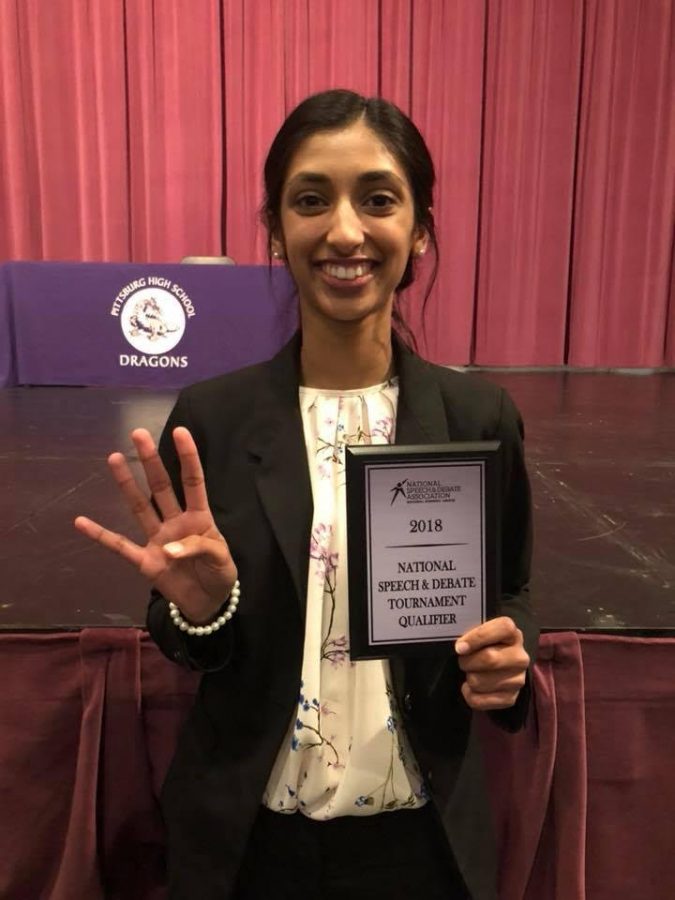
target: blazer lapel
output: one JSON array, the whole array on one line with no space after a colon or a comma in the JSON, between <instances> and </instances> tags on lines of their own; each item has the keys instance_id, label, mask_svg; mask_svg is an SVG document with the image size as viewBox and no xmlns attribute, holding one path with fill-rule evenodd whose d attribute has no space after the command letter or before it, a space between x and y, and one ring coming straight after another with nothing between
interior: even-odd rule
<instances>
[{"instance_id":1,"label":"blazer lapel","mask_svg":"<svg viewBox=\"0 0 675 900\"><path fill-rule=\"evenodd\" d=\"M290 571L304 621L308 571L308 557L313 508L311 488L302 421L298 399L300 338L298 334L268 364L268 379L259 395L255 398L257 426L252 431L248 450L258 462L256 484L261 502Z\"/></svg>"},{"instance_id":2,"label":"blazer lapel","mask_svg":"<svg viewBox=\"0 0 675 900\"><path fill-rule=\"evenodd\" d=\"M437 382L433 375L428 363L409 351L394 334L393 345L395 368L399 378L399 393L395 444L414 444L446 443L451 440L448 424L448 418Z\"/></svg>"}]
</instances>

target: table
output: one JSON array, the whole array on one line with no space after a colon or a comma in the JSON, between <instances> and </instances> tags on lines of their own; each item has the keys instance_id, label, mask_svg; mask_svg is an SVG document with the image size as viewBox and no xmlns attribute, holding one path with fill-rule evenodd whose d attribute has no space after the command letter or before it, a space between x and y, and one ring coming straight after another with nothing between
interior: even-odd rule
<instances>
[{"instance_id":1,"label":"table","mask_svg":"<svg viewBox=\"0 0 675 900\"><path fill-rule=\"evenodd\" d=\"M11 310L8 279L9 270L8 265L0 265L0 388L15 383L13 344L14 339L11 316Z\"/></svg>"},{"instance_id":2,"label":"table","mask_svg":"<svg viewBox=\"0 0 675 900\"><path fill-rule=\"evenodd\" d=\"M11 262L0 265L0 386L23 385L65 385L176 388L268 358L291 336L298 324L291 279L282 267L166 264L50 263Z\"/></svg>"}]
</instances>

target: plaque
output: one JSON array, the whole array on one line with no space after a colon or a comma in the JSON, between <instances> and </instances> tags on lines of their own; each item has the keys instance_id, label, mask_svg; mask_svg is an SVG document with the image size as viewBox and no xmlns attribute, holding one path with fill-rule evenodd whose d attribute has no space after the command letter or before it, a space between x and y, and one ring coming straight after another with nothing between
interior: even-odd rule
<instances>
[{"instance_id":1,"label":"plaque","mask_svg":"<svg viewBox=\"0 0 675 900\"><path fill-rule=\"evenodd\" d=\"M439 649L448 649L466 631L493 616L499 588L499 441L420 446L378 445L346 446L347 548L349 583L350 653L351 660L438 654Z\"/></svg>"}]
</instances>

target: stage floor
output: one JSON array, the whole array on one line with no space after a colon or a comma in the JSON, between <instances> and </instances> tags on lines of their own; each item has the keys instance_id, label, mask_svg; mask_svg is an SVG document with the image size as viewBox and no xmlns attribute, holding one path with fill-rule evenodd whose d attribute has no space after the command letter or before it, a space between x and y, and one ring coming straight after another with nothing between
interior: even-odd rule
<instances>
[{"instance_id":1,"label":"stage floor","mask_svg":"<svg viewBox=\"0 0 675 900\"><path fill-rule=\"evenodd\" d=\"M483 376L507 387L525 417L527 458L533 487L536 535L532 588L540 623L544 629L659 634L675 634L675 373L632 375L593 373L484 371ZM99 519L113 529L133 533L129 514L122 508L106 470L105 457L112 449L129 450L128 431L142 425L158 435L174 400L174 393L126 389L38 387L0 390L0 566L0 629L19 629L143 625L148 591L145 583L128 565L90 544L71 527L72 519L80 512Z\"/></svg>"}]
</instances>

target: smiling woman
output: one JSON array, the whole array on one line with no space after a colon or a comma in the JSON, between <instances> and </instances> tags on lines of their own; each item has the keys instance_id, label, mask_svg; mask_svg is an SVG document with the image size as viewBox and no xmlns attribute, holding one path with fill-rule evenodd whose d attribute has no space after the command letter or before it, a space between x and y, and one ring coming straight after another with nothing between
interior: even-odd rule
<instances>
[{"instance_id":1,"label":"smiling woman","mask_svg":"<svg viewBox=\"0 0 675 900\"><path fill-rule=\"evenodd\" d=\"M280 214L273 233L272 244L274 251L285 258L298 288L303 332L318 326L317 319L326 320L324 327L334 328L336 324L370 321L369 331L373 335L387 335L390 330L393 299L410 259L421 254L427 240L426 231L416 223L411 186L400 164L370 127L361 120L343 129L315 134L304 142L291 159L282 196Z\"/></svg>"},{"instance_id":2,"label":"smiling woman","mask_svg":"<svg viewBox=\"0 0 675 900\"><path fill-rule=\"evenodd\" d=\"M415 261L430 249L435 260L425 294L429 295L436 275L438 252L433 211L434 166L426 144L415 124L392 104L378 98L367 99L351 92L335 90L313 96L293 110L278 132L266 159L263 217L269 236L268 250L277 258L286 258L297 285L303 310L303 285L309 289L305 294L306 305L315 302L320 313L322 299L344 322L360 318L369 301L381 311L379 321L385 332L391 320L398 331L414 342L398 303L399 295L415 280ZM370 289L357 294L353 305L341 304L330 288L347 290L347 286Z\"/></svg>"},{"instance_id":3,"label":"smiling woman","mask_svg":"<svg viewBox=\"0 0 675 900\"><path fill-rule=\"evenodd\" d=\"M432 206L435 169L415 124L391 103L336 90L309 97L289 115L272 144L266 164L264 209L270 253L285 262L297 288L301 330L273 360L182 391L157 448L144 428L131 434L148 484L138 485L122 453L109 456L109 469L148 540L144 547L82 516L75 521L80 531L134 564L153 584L147 628L168 658L204 672L201 689L163 788L162 801L167 828L171 900L266 900L300 895L398 900L411 897L495 899L496 878L486 794L472 724L472 710L487 711L509 731L522 726L529 702L528 666L538 638L529 607L530 506L520 418L506 393L486 382L423 362L395 335L398 296L415 277L415 260L429 247L437 255ZM423 444L478 440L501 441L502 493L501 598L497 617L471 629L434 659L350 660L346 548L345 447L350 444Z\"/></svg>"}]
</instances>

